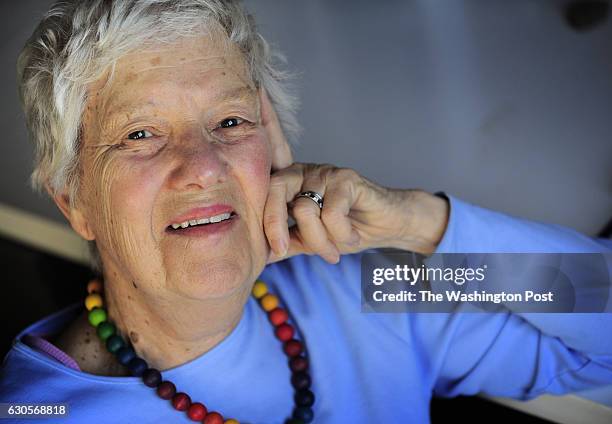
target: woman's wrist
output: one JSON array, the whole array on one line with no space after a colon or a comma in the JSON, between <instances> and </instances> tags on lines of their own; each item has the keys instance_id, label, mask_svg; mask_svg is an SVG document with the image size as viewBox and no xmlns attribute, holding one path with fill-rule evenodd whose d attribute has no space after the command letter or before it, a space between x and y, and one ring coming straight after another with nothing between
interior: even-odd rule
<instances>
[{"instance_id":1,"label":"woman's wrist","mask_svg":"<svg viewBox=\"0 0 612 424\"><path fill-rule=\"evenodd\" d=\"M405 223L400 231L398 231L399 236L394 247L404 250L411 251L426 255L432 254L436 249L444 234L448 223L450 208L448 200L443 197L432 194L423 190L415 189L404 190L402 212L405 218Z\"/></svg>"}]
</instances>

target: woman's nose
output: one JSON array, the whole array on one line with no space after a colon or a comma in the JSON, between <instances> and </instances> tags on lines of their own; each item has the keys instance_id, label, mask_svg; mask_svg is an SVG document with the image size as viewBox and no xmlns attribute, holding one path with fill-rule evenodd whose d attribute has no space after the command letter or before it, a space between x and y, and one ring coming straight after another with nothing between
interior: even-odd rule
<instances>
[{"instance_id":1,"label":"woman's nose","mask_svg":"<svg viewBox=\"0 0 612 424\"><path fill-rule=\"evenodd\" d=\"M174 165L170 178L170 184L173 188L178 190L201 189L207 189L225 181L227 174L227 163L222 156L217 144L203 136L198 136L179 144L174 149Z\"/></svg>"}]
</instances>

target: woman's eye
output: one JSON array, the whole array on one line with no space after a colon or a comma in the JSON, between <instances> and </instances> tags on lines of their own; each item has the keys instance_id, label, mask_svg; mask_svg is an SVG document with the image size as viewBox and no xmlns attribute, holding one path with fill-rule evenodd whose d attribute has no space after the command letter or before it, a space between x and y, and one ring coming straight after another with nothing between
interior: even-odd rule
<instances>
[{"instance_id":1,"label":"woman's eye","mask_svg":"<svg viewBox=\"0 0 612 424\"><path fill-rule=\"evenodd\" d=\"M153 136L152 133L146 130L139 130L131 133L128 136L129 139L136 140Z\"/></svg>"},{"instance_id":2,"label":"woman's eye","mask_svg":"<svg viewBox=\"0 0 612 424\"><path fill-rule=\"evenodd\" d=\"M235 127L243 123L244 121L243 119L232 117L233 118L229 118L222 120L219 126L221 128L228 128Z\"/></svg>"}]
</instances>

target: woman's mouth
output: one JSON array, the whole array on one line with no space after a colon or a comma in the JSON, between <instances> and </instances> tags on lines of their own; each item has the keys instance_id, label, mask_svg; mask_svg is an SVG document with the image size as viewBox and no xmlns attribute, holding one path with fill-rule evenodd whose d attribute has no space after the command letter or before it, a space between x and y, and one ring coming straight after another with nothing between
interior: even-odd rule
<instances>
[{"instance_id":1,"label":"woman's mouth","mask_svg":"<svg viewBox=\"0 0 612 424\"><path fill-rule=\"evenodd\" d=\"M230 228L234 222L238 219L238 215L233 211L219 214L206 218L191 219L180 223L173 223L166 228L166 232L175 235L188 235L192 236L201 235L213 234Z\"/></svg>"},{"instance_id":2,"label":"woman's mouth","mask_svg":"<svg viewBox=\"0 0 612 424\"><path fill-rule=\"evenodd\" d=\"M230 218L236 214L233 212L226 212L206 218L193 219L184 221L185 222L171 224L168 228L172 228L174 230L184 229L201 225L205 225L222 222Z\"/></svg>"}]
</instances>

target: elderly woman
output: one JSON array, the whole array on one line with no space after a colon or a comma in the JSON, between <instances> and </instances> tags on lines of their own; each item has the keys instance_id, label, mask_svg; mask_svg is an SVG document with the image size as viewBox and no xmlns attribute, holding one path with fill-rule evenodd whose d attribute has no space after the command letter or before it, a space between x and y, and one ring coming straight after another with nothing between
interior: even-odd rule
<instances>
[{"instance_id":1,"label":"elderly woman","mask_svg":"<svg viewBox=\"0 0 612 424\"><path fill-rule=\"evenodd\" d=\"M48 12L25 47L19 61L21 95L37 155L33 182L48 191L75 231L93 246L101 277L89 283L86 303L63 310L27 328L18 336L4 363L0 384L0 402L67 406L69 414L56 422L152 423L169 422L238 423L304 423L429 422L429 398L481 392L524 399L612 383L612 342L597 333L612 327L610 316L538 318L512 314L361 314L359 289L360 250L385 246L425 254L458 251L603 251L604 245L570 230L522 220L479 208L447 195L380 187L351 170L322 165L294 163L284 133L295 133L294 105L267 45L239 3L219 0L74 0L57 4ZM288 229L289 215L297 223Z\"/></svg>"}]
</instances>

